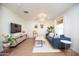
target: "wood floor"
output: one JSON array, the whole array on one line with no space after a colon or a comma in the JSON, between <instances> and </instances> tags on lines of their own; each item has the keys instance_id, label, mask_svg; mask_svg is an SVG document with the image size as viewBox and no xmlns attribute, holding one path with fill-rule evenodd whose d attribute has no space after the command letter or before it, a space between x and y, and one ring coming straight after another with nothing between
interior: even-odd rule
<instances>
[{"instance_id":1,"label":"wood floor","mask_svg":"<svg viewBox=\"0 0 79 59\"><path fill-rule=\"evenodd\" d=\"M9 56L65 56L65 53L64 52L60 52L48 53L32 53L32 50L34 46L34 40L32 39L28 39L24 41L16 47L15 48L11 48L11 53L10 51ZM71 51L72 53L72 55L79 55L75 53ZM66 53L67 53L67 52L66 51Z\"/></svg>"}]
</instances>

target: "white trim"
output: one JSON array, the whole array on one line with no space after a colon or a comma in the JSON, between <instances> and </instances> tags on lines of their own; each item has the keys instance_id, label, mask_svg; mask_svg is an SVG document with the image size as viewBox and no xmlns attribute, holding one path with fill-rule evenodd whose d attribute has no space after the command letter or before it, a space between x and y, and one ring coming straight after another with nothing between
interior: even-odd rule
<instances>
[{"instance_id":1,"label":"white trim","mask_svg":"<svg viewBox=\"0 0 79 59\"><path fill-rule=\"evenodd\" d=\"M73 48L71 48L72 50L79 54L79 51Z\"/></svg>"}]
</instances>

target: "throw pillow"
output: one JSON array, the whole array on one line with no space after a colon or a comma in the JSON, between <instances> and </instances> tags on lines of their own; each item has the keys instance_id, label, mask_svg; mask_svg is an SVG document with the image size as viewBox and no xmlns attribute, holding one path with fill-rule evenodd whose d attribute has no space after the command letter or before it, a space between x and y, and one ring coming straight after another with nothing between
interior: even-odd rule
<instances>
[{"instance_id":1,"label":"throw pillow","mask_svg":"<svg viewBox=\"0 0 79 59\"><path fill-rule=\"evenodd\" d=\"M55 35L54 38L60 38L60 35Z\"/></svg>"},{"instance_id":2,"label":"throw pillow","mask_svg":"<svg viewBox=\"0 0 79 59\"><path fill-rule=\"evenodd\" d=\"M49 35L50 37L54 37L54 33L50 33Z\"/></svg>"}]
</instances>

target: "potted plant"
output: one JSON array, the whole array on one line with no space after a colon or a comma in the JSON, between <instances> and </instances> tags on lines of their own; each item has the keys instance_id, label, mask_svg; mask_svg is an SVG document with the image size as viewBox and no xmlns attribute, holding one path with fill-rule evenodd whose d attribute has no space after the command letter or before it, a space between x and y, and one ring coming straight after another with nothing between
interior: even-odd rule
<instances>
[{"instance_id":1,"label":"potted plant","mask_svg":"<svg viewBox=\"0 0 79 59\"><path fill-rule=\"evenodd\" d=\"M2 44L6 47L8 47L12 45L14 41L14 39L11 34L4 36L5 40L3 43L5 44Z\"/></svg>"},{"instance_id":2,"label":"potted plant","mask_svg":"<svg viewBox=\"0 0 79 59\"><path fill-rule=\"evenodd\" d=\"M49 33L54 32L52 33L56 32L54 30L54 26L49 26L47 30L49 36Z\"/></svg>"}]
</instances>

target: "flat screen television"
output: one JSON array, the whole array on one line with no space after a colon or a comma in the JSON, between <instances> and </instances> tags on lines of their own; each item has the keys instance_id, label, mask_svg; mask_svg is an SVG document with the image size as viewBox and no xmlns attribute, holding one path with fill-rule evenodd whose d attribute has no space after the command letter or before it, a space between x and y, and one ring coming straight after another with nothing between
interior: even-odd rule
<instances>
[{"instance_id":1,"label":"flat screen television","mask_svg":"<svg viewBox=\"0 0 79 59\"><path fill-rule=\"evenodd\" d=\"M10 23L10 32L12 33L16 33L21 32L21 25L20 24Z\"/></svg>"}]
</instances>

